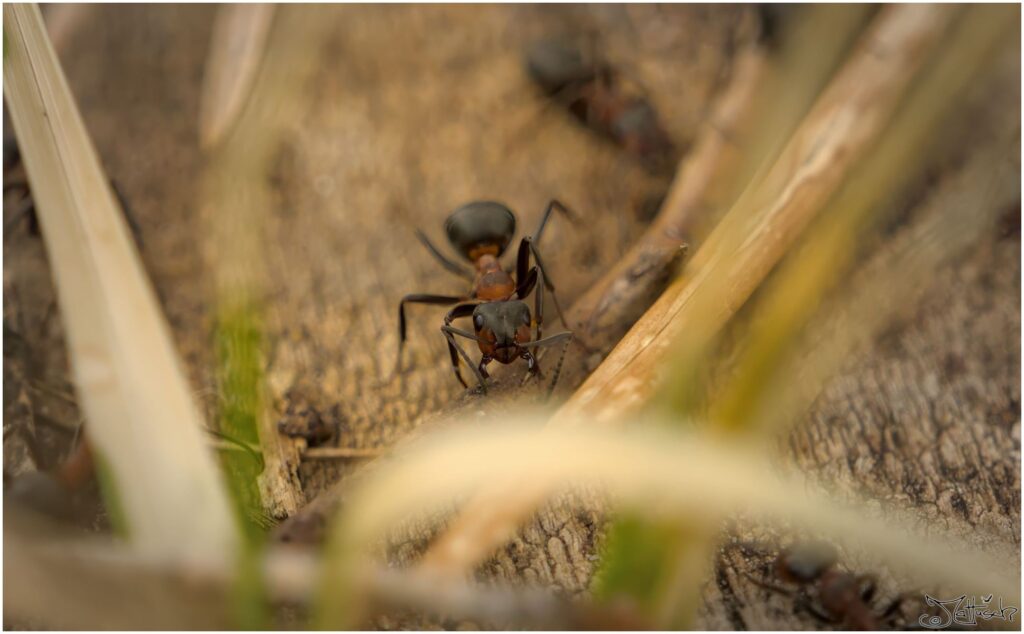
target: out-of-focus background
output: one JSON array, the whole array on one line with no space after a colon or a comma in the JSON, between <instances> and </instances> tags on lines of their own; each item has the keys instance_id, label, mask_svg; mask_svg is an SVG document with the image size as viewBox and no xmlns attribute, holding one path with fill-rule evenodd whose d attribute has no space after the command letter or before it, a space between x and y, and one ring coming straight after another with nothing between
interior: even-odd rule
<instances>
[{"instance_id":1,"label":"out-of-focus background","mask_svg":"<svg viewBox=\"0 0 1024 634\"><path fill-rule=\"evenodd\" d=\"M764 8L735 5L554 5L318 6L319 42L280 108L272 139L252 173L265 190L256 295L262 306L266 405L275 423L300 428L321 424L332 432L321 447L384 450L409 435L422 421L466 396L452 376L445 342L438 332L445 308L411 305L404 374L394 377L398 300L408 293L462 294L466 283L439 267L413 234L419 228L445 249L443 221L456 206L475 199L501 200L516 212L520 235L532 232L550 199L563 201L579 220L552 217L541 246L562 305L569 306L623 256L653 220L675 173L651 171L627 151L581 125L539 91L523 68L524 50L537 39L555 38L598 53L642 88L682 159L735 73L738 55L766 42ZM933 273L926 295L832 380L801 423L780 444L780 461L831 487L841 497L855 494L918 510L919 521L933 521L968 539L975 531L999 537L1020 550L1020 199L974 246ZM200 103L217 5L85 5L53 43L103 166L129 206L141 259L158 295L196 398L210 422L223 415L215 337L219 276L231 226L219 223L204 184L219 155L200 148ZM11 221L16 193L4 188L4 488L29 472L56 470L78 443L82 421L68 370L61 320L43 242L24 219ZM1003 51L965 101L970 125L947 131L952 140L895 204L904 210L869 246L881 254L914 214L963 175L977 151L1002 152L1019 167L1020 49ZM582 593L590 586L603 539L598 512L544 514L485 565L481 574ZM712 629L816 628L819 622L750 582L747 574L769 565L725 549L705 590L698 625ZM304 458L297 470L303 501L307 503L360 467L361 460ZM413 560L423 549L430 532L401 546L398 560ZM289 8L279 8L267 40L275 50ZM377 628L425 623L382 616ZM102 531L107 519L102 510L86 523ZM43 14L51 21L63 8L53 4ZM43 626L47 623L11 621L4 626ZM569 355L591 354L572 346Z\"/></svg>"},{"instance_id":2,"label":"out-of-focus background","mask_svg":"<svg viewBox=\"0 0 1024 634\"><path fill-rule=\"evenodd\" d=\"M463 294L467 283L441 269L414 237L417 227L447 250L442 222L456 206L479 198L503 201L517 213L520 235L533 232L548 201L557 197L583 219L575 226L556 216L545 231L542 247L565 306L623 254L656 211L669 183L544 99L523 69L525 47L541 38L568 38L588 47L597 33L601 52L638 75L674 139L684 148L729 76L732 53L757 35L754 11L738 7L632 6L352 6L321 8L331 26L310 78L292 98L297 103L264 176L274 196L266 226L265 279L271 352L267 371L277 413L283 418L312 410L341 428L347 447L388 447L415 426L418 419L461 394L463 388L453 380L440 328L445 308L408 307L410 325L404 385L391 379L397 344L398 299L409 293ZM142 258L158 292L197 393L211 418L217 409L211 327L214 310L210 237L200 204L203 157L198 144L199 99L216 7L171 6L90 7L60 45L60 59L106 170L123 193L138 224ZM38 372L66 390L59 325L41 243L17 227L7 238L5 261L11 327L28 342ZM304 484L310 497L338 475L334 463L304 465Z\"/></svg>"}]
</instances>

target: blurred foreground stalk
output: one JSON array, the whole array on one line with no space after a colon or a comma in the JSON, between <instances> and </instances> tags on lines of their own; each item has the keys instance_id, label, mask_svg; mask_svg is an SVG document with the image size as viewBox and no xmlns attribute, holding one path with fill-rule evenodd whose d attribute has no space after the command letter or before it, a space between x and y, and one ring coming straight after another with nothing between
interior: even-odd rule
<instances>
[{"instance_id":1,"label":"blurred foreground stalk","mask_svg":"<svg viewBox=\"0 0 1024 634\"><path fill-rule=\"evenodd\" d=\"M213 148L203 182L201 207L209 238L204 246L211 270L215 271L217 372L221 397L219 431L235 440L261 446L262 461L245 452L226 452L222 458L229 474L238 514L247 528L249 552L239 573L236 594L237 619L243 627L258 627L263 623L261 577L256 566L269 519L292 515L305 502L298 475L300 458L296 445L279 434L267 398L265 379L266 321L265 306L266 251L274 244L265 235L265 221L272 208L269 174L285 130L300 111L302 90L314 67L319 47L330 21L317 9L297 6L277 9L273 24L260 27L271 30L266 37L268 51L248 50L247 69L261 59L248 100L241 106L234 75L219 66L231 61L212 55L203 96L204 113L238 113L230 126L217 118L216 135L227 135ZM270 16L256 8L254 18L258 27ZM244 30L250 24L244 20L236 25ZM226 27L215 31L227 38ZM212 145L214 137L204 137Z\"/></svg>"},{"instance_id":2,"label":"blurred foreground stalk","mask_svg":"<svg viewBox=\"0 0 1024 634\"><path fill-rule=\"evenodd\" d=\"M822 531L841 544L857 543L890 568L907 574L912 582L924 586L951 581L966 592L982 587L1016 600L1020 589L1018 572L990 552L964 550L949 538L922 535L917 528L868 514L864 502L853 506L832 500L826 493L811 490L806 480L797 474L782 476L771 470L768 457L760 448L729 446L699 431L671 429L669 424L623 429L585 428L583 418L557 428L543 428L541 418L509 415L495 425L469 424L437 433L400 451L354 486L346 508L332 527L317 588L316 627L333 629L359 628L372 608L372 586L366 582L374 554L380 555L381 538L402 522L434 513L477 488L482 481L532 481L549 490L570 486L598 486L617 506L634 512L645 521L690 519L700 532L718 527L724 517L741 509L750 520L778 525L795 524L814 531ZM401 575L408 580L421 579L438 588L464 580L439 578L426 571L405 569ZM645 621L634 611L622 610L633 618L597 621L591 627L642 627ZM611 617L617 610L597 610L591 613ZM708 487L705 475L715 473L714 487ZM693 562L706 556L699 552Z\"/></svg>"},{"instance_id":3,"label":"blurred foreground stalk","mask_svg":"<svg viewBox=\"0 0 1024 634\"><path fill-rule=\"evenodd\" d=\"M770 417L777 395L791 389L772 379L789 359L826 293L850 267L863 235L883 213L899 211L889 200L918 177L929 161L927 152L941 135L940 124L960 95L991 58L997 44L1005 40L1008 10L974 9L963 16L911 90L873 148L826 207L826 211L804 239L804 246L788 259L769 284L755 309L747 344L727 385L713 398L707 420L710 429L739 435L764 447L764 436L785 431L777 425L765 426L760 423ZM610 571L632 557L634 549L655 549L660 555L647 573L663 579L680 579L680 584L660 583L653 594L637 593L637 585L606 575L600 590L605 596L625 592L654 605L662 627L689 627L699 606L704 574L686 574L698 557L705 568L716 536L714 530L696 531L680 524L674 533L666 526L651 527L645 537L641 531L625 535L619 525L613 529L607 564ZM711 339L694 340L689 332L680 336L680 354L673 362L673 376L668 379L660 406L680 420L692 420L700 415L701 368L707 366ZM794 411L788 425L798 420Z\"/></svg>"},{"instance_id":4,"label":"blurred foreground stalk","mask_svg":"<svg viewBox=\"0 0 1024 634\"><path fill-rule=\"evenodd\" d=\"M120 208L105 176L46 33L37 6L29 4L4 4L4 91L31 186L55 281L78 400L85 414L88 440L100 466L107 506L135 550L158 559L203 560L227 564L235 557L238 539L223 481L202 435L203 422L192 396L159 305L142 266Z\"/></svg>"}]
</instances>

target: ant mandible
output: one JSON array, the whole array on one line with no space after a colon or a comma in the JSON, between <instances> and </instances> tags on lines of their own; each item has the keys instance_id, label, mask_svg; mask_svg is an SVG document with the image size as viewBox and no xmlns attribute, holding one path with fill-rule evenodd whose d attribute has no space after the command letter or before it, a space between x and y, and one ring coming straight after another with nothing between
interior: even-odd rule
<instances>
[{"instance_id":1,"label":"ant mandible","mask_svg":"<svg viewBox=\"0 0 1024 634\"><path fill-rule=\"evenodd\" d=\"M775 570L778 577L787 582L799 586L804 594L808 588L813 588L818 605L810 601L805 594L798 598L798 604L816 618L826 623L843 625L857 630L878 630L896 614L907 598L902 594L894 600L877 615L870 604L875 594L877 583L873 575L866 574L858 575L837 568L838 555L834 547L825 542L813 541L796 544L783 551L775 561ZM787 596L793 596L793 591L750 577L755 584Z\"/></svg>"},{"instance_id":2,"label":"ant mandible","mask_svg":"<svg viewBox=\"0 0 1024 634\"><path fill-rule=\"evenodd\" d=\"M572 219L573 213L557 200L551 200L547 206L534 236L524 236L519 243L514 276L503 268L499 260L511 242L516 230L516 217L506 205L490 201L469 202L453 211L445 222L445 231L452 248L474 266L474 272L450 260L435 247L421 230L415 233L429 251L448 271L472 281L472 291L466 296L450 296L427 294L408 294L399 301L399 344L396 374L400 371L402 350L406 339L405 304L412 303L443 305L458 304L447 313L441 330L447 341L454 374L463 386L469 388L459 370L459 356L473 370L482 392L486 392L487 366L493 360L507 365L519 358L526 359L530 373L539 375L539 367L531 349L569 340L573 333L566 331L546 338L542 337L544 289L550 290L561 323L566 323L537 247L552 211L557 210ZM476 341L483 356L476 366L456 340L456 335ZM454 319L472 316L474 333L451 326ZM535 289L534 314L523 300ZM530 266L531 255L537 264Z\"/></svg>"}]
</instances>

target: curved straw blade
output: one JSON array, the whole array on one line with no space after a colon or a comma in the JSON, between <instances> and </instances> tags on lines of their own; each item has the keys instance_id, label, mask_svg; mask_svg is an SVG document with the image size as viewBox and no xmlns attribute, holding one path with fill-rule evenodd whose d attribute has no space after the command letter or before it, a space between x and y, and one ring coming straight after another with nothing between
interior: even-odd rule
<instances>
[{"instance_id":1,"label":"curved straw blade","mask_svg":"<svg viewBox=\"0 0 1024 634\"><path fill-rule=\"evenodd\" d=\"M868 510L835 502L798 477L783 478L777 475L764 456L693 433L642 429L636 426L626 430L584 428L585 420L557 429L539 427L535 418L504 419L500 426L472 427L438 433L400 454L359 482L331 531L317 599L318 626L333 628L358 627L367 587L362 578L369 552L396 522L435 512L490 481L528 480L550 491L571 485L598 486L632 511L651 519L684 518L701 527L718 527L724 518L738 511L755 520L795 524L827 534L841 544L861 546L881 564L906 574L924 589L948 582L964 592L1000 595L1013 606L1020 595L1020 581L1014 564L982 551L966 551L948 539L919 535L911 526L885 520ZM709 486L708 474L716 474Z\"/></svg>"}]
</instances>

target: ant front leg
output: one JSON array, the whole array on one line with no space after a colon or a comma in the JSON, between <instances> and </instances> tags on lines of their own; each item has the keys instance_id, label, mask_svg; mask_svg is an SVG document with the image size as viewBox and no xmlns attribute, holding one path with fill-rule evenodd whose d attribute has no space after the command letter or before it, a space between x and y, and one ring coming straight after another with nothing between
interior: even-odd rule
<instances>
[{"instance_id":1,"label":"ant front leg","mask_svg":"<svg viewBox=\"0 0 1024 634\"><path fill-rule=\"evenodd\" d=\"M479 391L483 393L487 392L484 364L482 359L479 367L474 364L468 355L455 339L453 335L458 335L469 338L474 338L476 337L464 331L446 325L440 328L447 340L452 363L453 371L456 377L463 386L468 389L468 385L462 377L459 371L459 355L464 360L468 367L472 369L475 374L479 384Z\"/></svg>"},{"instance_id":2,"label":"ant front leg","mask_svg":"<svg viewBox=\"0 0 1024 634\"><path fill-rule=\"evenodd\" d=\"M479 383L479 390L486 394L486 384L485 380L486 372L481 373L481 369L476 366L462 347L455 341L454 334L465 338L479 341L477 335L451 326L452 320L472 315L477 305L473 304L460 304L447 313L444 320L444 324L441 329L447 340L454 373L463 386L469 389L459 370L459 355L464 360L467 366L473 370Z\"/></svg>"},{"instance_id":3,"label":"ant front leg","mask_svg":"<svg viewBox=\"0 0 1024 634\"><path fill-rule=\"evenodd\" d=\"M549 290L560 320L564 326L568 328L563 312L558 301L554 286L549 277L541 259L539 252L534 245L531 237L527 236L521 239L517 257L516 280L523 280L529 278L531 269L529 265L531 254L536 262L536 268L538 272L538 284L537 293L542 295L545 288ZM542 315L538 315L538 323L541 322Z\"/></svg>"},{"instance_id":4,"label":"ant front leg","mask_svg":"<svg viewBox=\"0 0 1024 634\"><path fill-rule=\"evenodd\" d=\"M398 375L401 370L402 353L406 339L406 328L405 303L417 303L437 305L449 305L457 303L465 299L461 297L446 296L427 294L411 294L403 297L399 303L399 340L397 356L394 374Z\"/></svg>"}]
</instances>

